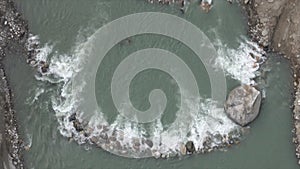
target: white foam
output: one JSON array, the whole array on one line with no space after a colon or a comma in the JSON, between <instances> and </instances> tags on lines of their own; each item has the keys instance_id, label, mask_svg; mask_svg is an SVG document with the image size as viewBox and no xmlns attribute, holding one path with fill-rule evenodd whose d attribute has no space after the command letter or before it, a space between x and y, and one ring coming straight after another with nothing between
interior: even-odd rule
<instances>
[{"instance_id":1,"label":"white foam","mask_svg":"<svg viewBox=\"0 0 300 169\"><path fill-rule=\"evenodd\" d=\"M227 135L231 132L240 129L225 114L222 109L217 108L215 102L211 100L205 100L197 98L184 101L184 107L182 112L177 112L175 121L165 131L160 120L153 122L150 128L145 129L143 125L131 121L119 115L112 124L109 125L102 112L95 110L95 114L92 119L87 124L87 128L91 128L89 139L94 136L97 137L104 133L104 129L99 129L98 125L107 126L108 131L105 131L108 137L115 135L120 143L121 147L125 147L135 154L137 150L134 147L133 140L141 142L149 138L153 144L152 150L154 155L158 153L169 154L176 152L178 153L182 144L188 141L193 141L197 150L202 148L206 138L212 135ZM76 47L68 54L59 55L56 53L49 59L48 54L53 53L53 49L46 45L40 50L45 52L40 53L37 58L42 60L50 60L49 69L48 73L36 76L37 80L50 82L51 83L56 83L60 86L60 90L52 96L52 107L56 114L59 124L58 128L62 136L71 137L80 144L89 142L83 132L77 132L73 125L69 120L70 115L76 112L78 121L83 122L82 116L85 112L79 111L77 106L80 101L78 93L85 85L83 82L81 86L72 86L72 79L81 69L80 67L84 61L84 56L87 52L86 46L86 42L76 43ZM251 66L257 61L249 56L250 52L257 56L261 56L258 46L247 41L241 43L239 48L235 49L230 49L220 43L218 53L219 55L216 61L216 66L224 69L228 75L242 83L249 84L253 83L252 79L256 76L254 72L258 69ZM149 147L141 143L140 148L141 152ZM101 143L101 147L109 151L111 147ZM218 145L218 140L214 140L213 145ZM131 157L137 157L136 154Z\"/></svg>"},{"instance_id":2,"label":"white foam","mask_svg":"<svg viewBox=\"0 0 300 169\"><path fill-rule=\"evenodd\" d=\"M35 55L35 60L39 62L40 61L45 61L46 63L48 56L52 53L53 47L53 45L45 44L43 47L39 48L34 47L37 46L40 44L39 37L37 36L33 36L35 35L30 34L28 39L27 42L27 47L28 51L34 51L38 54Z\"/></svg>"},{"instance_id":3,"label":"white foam","mask_svg":"<svg viewBox=\"0 0 300 169\"><path fill-rule=\"evenodd\" d=\"M31 105L35 103L38 99L45 91L45 89L43 88L38 88L34 89L34 91L30 91L30 94L31 92L34 96L35 97L30 97L26 99L26 104L30 104Z\"/></svg>"},{"instance_id":4,"label":"white foam","mask_svg":"<svg viewBox=\"0 0 300 169\"><path fill-rule=\"evenodd\" d=\"M264 55L263 57L264 51L260 49L258 45L252 42L250 42L246 40L241 40L238 48L234 49L227 47L227 45L222 43L220 40L215 43L218 47L218 51L217 49L218 56L216 60L216 66L219 67L223 68L227 74L228 75L244 84L255 84L254 78L258 76L257 75L256 73L260 66L260 64L262 64L265 59ZM254 56L255 58L252 57Z\"/></svg>"},{"instance_id":5,"label":"white foam","mask_svg":"<svg viewBox=\"0 0 300 169\"><path fill-rule=\"evenodd\" d=\"M32 144L32 135L27 133L26 136L26 143L25 141L26 147L31 148Z\"/></svg>"}]
</instances>

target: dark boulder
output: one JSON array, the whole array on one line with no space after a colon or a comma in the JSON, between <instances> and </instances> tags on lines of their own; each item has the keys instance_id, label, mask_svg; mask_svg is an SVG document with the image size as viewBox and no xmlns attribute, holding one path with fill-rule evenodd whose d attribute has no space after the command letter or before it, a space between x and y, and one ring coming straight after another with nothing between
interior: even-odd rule
<instances>
[{"instance_id":1,"label":"dark boulder","mask_svg":"<svg viewBox=\"0 0 300 169\"><path fill-rule=\"evenodd\" d=\"M153 147L153 142L151 140L147 139L146 141L145 139L145 143L151 148Z\"/></svg>"},{"instance_id":2,"label":"dark boulder","mask_svg":"<svg viewBox=\"0 0 300 169\"><path fill-rule=\"evenodd\" d=\"M76 119L76 113L73 113L69 118L70 123L71 121L75 121Z\"/></svg>"},{"instance_id":3,"label":"dark boulder","mask_svg":"<svg viewBox=\"0 0 300 169\"><path fill-rule=\"evenodd\" d=\"M188 141L186 144L186 151L191 154L192 153L194 153L196 151L193 141Z\"/></svg>"},{"instance_id":4,"label":"dark boulder","mask_svg":"<svg viewBox=\"0 0 300 169\"><path fill-rule=\"evenodd\" d=\"M73 121L73 125L77 132L80 132L84 130L84 129L81 123L77 120L77 119Z\"/></svg>"}]
</instances>

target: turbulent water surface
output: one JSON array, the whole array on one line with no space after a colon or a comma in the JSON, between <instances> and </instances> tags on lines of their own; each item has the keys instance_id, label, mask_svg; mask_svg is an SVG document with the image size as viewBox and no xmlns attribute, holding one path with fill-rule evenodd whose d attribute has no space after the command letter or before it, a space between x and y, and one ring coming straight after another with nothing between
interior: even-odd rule
<instances>
[{"instance_id":1,"label":"turbulent water surface","mask_svg":"<svg viewBox=\"0 0 300 169\"><path fill-rule=\"evenodd\" d=\"M33 34L31 43L40 42L40 47L37 59L41 61L47 61L50 65L49 72L42 75L35 69L25 65L25 58L15 57L6 61L8 72L15 95L16 108L21 132L28 150L25 154L26 165L31 168L134 168L255 168L296 168L293 146L291 141L292 115L289 105L291 97L287 91L291 91L291 77L288 63L275 56L268 60L262 67L248 54L252 53L264 61L263 53L256 44L250 42L246 37L246 24L238 6L229 4L224 1L215 2L213 10L207 14L201 11L196 1L190 4L183 16L177 6L166 6L150 4L143 0L97 0L93 1L49 0L18 1L18 7L29 22L29 27ZM216 49L218 57L213 63L214 69L223 69L226 75L228 91L240 84L252 84L257 83L262 87L265 98L259 117L244 134L240 135L241 128L229 120L214 100L210 99L210 87L209 78L203 64L190 48L176 39L152 34L144 34L131 37L122 41L109 50L97 71L95 83L96 100L99 108L95 109L91 106L80 107L81 103L87 102L80 93L89 82L85 81L74 83L74 78L81 73L82 66L88 66L86 60L91 53L90 47L97 45L97 31L104 25L115 19L138 12L163 12L181 17L197 26L206 34ZM146 124L138 124L127 119L119 114L114 104L110 91L111 79L116 68L127 56L139 50L148 48L158 48L170 51L180 57L191 69L199 86L199 92L202 98L194 98L190 100L181 100L185 107L180 109L180 90L178 85L169 74L156 69L149 69L136 74L129 87L130 99L134 106L141 110L149 109L148 94L154 89L162 89L168 100L165 111L159 120ZM135 159L120 157L118 155L135 158L153 156L160 154L168 156L179 154L183 143L192 140L198 150L202 149L206 137L212 135L229 135L241 138L241 143L226 150L213 152L206 154L178 157L165 160L157 160L153 158ZM75 130L69 118L75 111L79 115L80 120L86 121L90 129L89 136ZM97 144L102 148L96 148L91 142L92 137L99 137L105 133L109 137L115 137L118 143L116 148L104 143ZM153 146L147 146L142 140L150 140ZM215 140L212 146L217 146L220 140ZM262 73L257 72L259 65L263 69ZM92 113L92 117L84 116ZM256 82L252 79L258 76ZM176 27L171 27L167 29L176 29Z\"/></svg>"}]
</instances>

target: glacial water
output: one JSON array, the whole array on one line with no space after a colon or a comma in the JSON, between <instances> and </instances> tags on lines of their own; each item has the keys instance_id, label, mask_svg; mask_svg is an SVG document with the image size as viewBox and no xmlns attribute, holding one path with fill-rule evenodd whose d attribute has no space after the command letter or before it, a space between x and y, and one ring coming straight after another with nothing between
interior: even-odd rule
<instances>
[{"instance_id":1,"label":"glacial water","mask_svg":"<svg viewBox=\"0 0 300 169\"><path fill-rule=\"evenodd\" d=\"M51 1L47 0L39 1L18 1L18 7L29 22L30 29L35 36L33 38L40 42L39 60L45 60L50 63L49 73L41 76L36 69L25 64L25 58L12 53L10 59L6 60L8 72L14 94L14 100L20 126L20 131L29 150L25 152L25 161L28 168L106 168L242 168L297 168L291 131L292 127L291 96L292 88L291 84L292 78L287 62L273 54L263 67L265 71L262 76L265 80L256 79L257 83L262 83L266 97L263 102L259 118L246 129L246 133L241 138L241 143L224 150L201 154L171 158L167 160L163 159L148 158L136 159L120 157L121 153L102 145L100 149L89 143L83 134L75 131L67 117L71 115L74 111L81 112L83 117L85 112L77 108L77 104L83 102L78 95L81 86L72 86L72 80L80 70L86 56L90 51L86 48L99 42L90 40L103 25L123 16L140 12L161 12L171 14L185 19L200 28L206 35L217 50L218 57L214 63L214 69L224 69L226 76L228 91L241 83L255 83L251 79L257 75L254 61L249 55L249 51L261 57L260 49L246 39L246 23L237 4L231 5L224 1L218 1L214 3L213 10L207 14L200 9L196 2L192 2L188 7L186 12L183 16L177 6L164 6L156 4L150 4L142 0L120 0L76 1ZM152 149L167 155L172 149L175 153L180 147L180 143L192 140L197 148L201 148L203 142L208 133L225 135L240 128L229 120L221 109L216 108L214 102L209 99L211 87L208 76L203 64L191 50L188 46L175 39L157 35L147 34L132 37L117 44L106 55L104 61L97 70L95 85L96 100L101 109L98 113L98 118L87 119L91 128L95 127L91 135L97 136L97 124L109 125L108 135L114 130L125 133L122 140L117 141L133 149L132 139L140 138L151 139L154 145ZM145 48L158 48L171 51L185 61L192 71L199 86L200 100L184 101L186 106L182 115L178 112L180 95L178 85L170 75L155 69L146 70L138 74L131 83L130 90L131 102L142 111L150 107L147 99L151 90L159 88L164 91L168 100L165 111L159 120L147 125L139 125L121 117L114 106L110 93L111 75L121 61L134 52ZM132 152L123 156L136 157ZM187 113L192 119L185 119ZM67 138L73 135L74 139Z\"/></svg>"}]
</instances>

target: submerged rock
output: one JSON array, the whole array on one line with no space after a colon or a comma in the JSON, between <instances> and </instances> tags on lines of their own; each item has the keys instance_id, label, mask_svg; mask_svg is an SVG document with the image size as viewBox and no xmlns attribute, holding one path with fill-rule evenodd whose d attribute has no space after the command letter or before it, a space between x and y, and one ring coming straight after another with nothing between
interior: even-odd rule
<instances>
[{"instance_id":1,"label":"submerged rock","mask_svg":"<svg viewBox=\"0 0 300 169\"><path fill-rule=\"evenodd\" d=\"M49 64L43 61L40 62L41 66L41 72L44 73L48 72L49 68Z\"/></svg>"},{"instance_id":2,"label":"submerged rock","mask_svg":"<svg viewBox=\"0 0 300 169\"><path fill-rule=\"evenodd\" d=\"M243 85L238 87L231 91L229 95L225 104L225 111L229 118L233 120L233 121L242 126L244 126L250 123L251 122L258 116L260 108L261 100L261 93L253 87L248 85Z\"/></svg>"},{"instance_id":3,"label":"submerged rock","mask_svg":"<svg viewBox=\"0 0 300 169\"><path fill-rule=\"evenodd\" d=\"M205 12L208 13L212 7L212 0L201 0L201 4L200 5Z\"/></svg>"},{"instance_id":4,"label":"submerged rock","mask_svg":"<svg viewBox=\"0 0 300 169\"><path fill-rule=\"evenodd\" d=\"M79 123L79 119L78 121L77 119L73 121L73 125L77 132L80 132L84 130L84 128L80 122Z\"/></svg>"},{"instance_id":5,"label":"submerged rock","mask_svg":"<svg viewBox=\"0 0 300 169\"><path fill-rule=\"evenodd\" d=\"M99 140L98 137L94 136L93 135L90 139L91 142L95 144L97 144Z\"/></svg>"},{"instance_id":6,"label":"submerged rock","mask_svg":"<svg viewBox=\"0 0 300 169\"><path fill-rule=\"evenodd\" d=\"M73 113L69 118L69 122L77 120L76 119L76 113Z\"/></svg>"},{"instance_id":7,"label":"submerged rock","mask_svg":"<svg viewBox=\"0 0 300 169\"><path fill-rule=\"evenodd\" d=\"M151 140L147 139L146 141L145 139L145 143L151 148L153 147L153 142Z\"/></svg>"}]
</instances>

